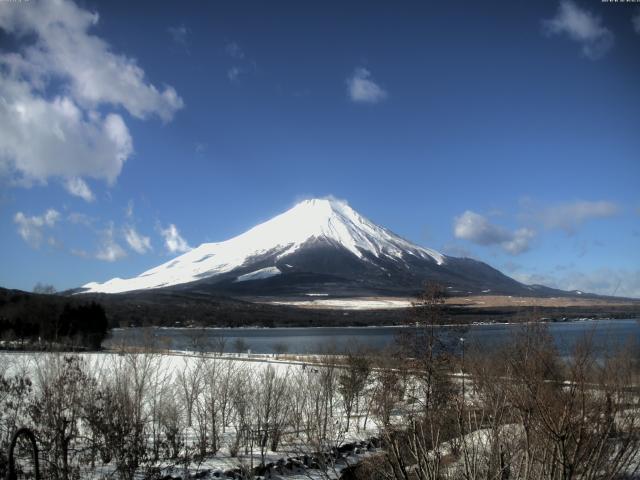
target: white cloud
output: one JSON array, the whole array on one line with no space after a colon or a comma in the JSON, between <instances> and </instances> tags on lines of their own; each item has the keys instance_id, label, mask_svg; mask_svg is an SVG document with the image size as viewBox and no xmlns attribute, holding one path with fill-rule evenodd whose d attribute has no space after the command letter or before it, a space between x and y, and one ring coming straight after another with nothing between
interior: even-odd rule
<instances>
[{"instance_id":1,"label":"white cloud","mask_svg":"<svg viewBox=\"0 0 640 480\"><path fill-rule=\"evenodd\" d=\"M35 81L44 82L48 75L54 75L67 82L72 95L83 107L90 108L108 104L121 106L140 119L154 114L165 120L170 120L175 112L183 106L182 101L173 88L167 85L162 92L153 85L146 82L145 74L134 59L113 53L108 43L88 31L98 23L99 15L82 9L69 0L55 0L44 2L34 2L27 8L4 8L0 13L0 27L11 35L36 35L35 44L23 49L22 54L9 55L9 65L29 76Z\"/></svg>"},{"instance_id":2,"label":"white cloud","mask_svg":"<svg viewBox=\"0 0 640 480\"><path fill-rule=\"evenodd\" d=\"M123 119L118 114L109 114L103 118L97 115L87 119L71 99L58 97L50 101L32 93L26 83L21 81L4 83L0 79L0 129L3 133L0 138L0 164L5 164L7 170L26 183L35 181L44 182L50 177L78 177L87 176L104 179L110 183L114 182L132 151L132 140Z\"/></svg>"},{"instance_id":3,"label":"white cloud","mask_svg":"<svg viewBox=\"0 0 640 480\"><path fill-rule=\"evenodd\" d=\"M26 242L36 249L40 246L43 240L43 231L47 228L54 227L60 217L59 212L54 209L48 209L45 213L39 216L27 216L21 212L17 212L14 217L14 223L16 223L18 227L18 232L25 242Z\"/></svg>"},{"instance_id":4,"label":"white cloud","mask_svg":"<svg viewBox=\"0 0 640 480\"><path fill-rule=\"evenodd\" d=\"M170 253L182 253L191 250L191 248L186 241L180 234L177 228L174 224L170 224L166 229L161 229L160 232L165 240L165 245L167 249Z\"/></svg>"},{"instance_id":5,"label":"white cloud","mask_svg":"<svg viewBox=\"0 0 640 480\"><path fill-rule=\"evenodd\" d=\"M514 255L528 251L530 248L530 241L535 237L535 233L532 229L526 228L521 228L513 232L511 239L502 243L502 247L508 252Z\"/></svg>"},{"instance_id":6,"label":"white cloud","mask_svg":"<svg viewBox=\"0 0 640 480\"><path fill-rule=\"evenodd\" d=\"M614 37L612 32L602 24L602 19L587 10L583 9L570 0L562 0L560 4L558 11L554 17L543 21L543 28L546 34L550 36L566 34L571 39L577 42L581 45L583 54L588 58L594 60L600 58L610 50L614 42Z\"/></svg>"},{"instance_id":7,"label":"white cloud","mask_svg":"<svg viewBox=\"0 0 640 480\"><path fill-rule=\"evenodd\" d=\"M608 201L577 201L559 204L544 208L540 210L523 214L523 218L526 218L540 222L547 228L552 229L556 228L564 230L568 233L572 233L581 225L590 219L611 217L618 213L619 208L615 203Z\"/></svg>"},{"instance_id":8,"label":"white cloud","mask_svg":"<svg viewBox=\"0 0 640 480\"><path fill-rule=\"evenodd\" d=\"M454 234L456 238L467 240L479 245L488 246L497 245L501 247L510 254L517 255L530 249L530 241L535 237L535 232L528 228L521 228L513 232L501 226L490 223L486 217L477 213L467 210L461 216L454 218Z\"/></svg>"},{"instance_id":9,"label":"white cloud","mask_svg":"<svg viewBox=\"0 0 640 480\"><path fill-rule=\"evenodd\" d=\"M66 190L71 194L79 197L83 199L88 202L93 202L95 198L93 193L87 184L84 180L78 177L73 177L66 180L65 185Z\"/></svg>"},{"instance_id":10,"label":"white cloud","mask_svg":"<svg viewBox=\"0 0 640 480\"><path fill-rule=\"evenodd\" d=\"M25 186L35 182L45 183L51 177L73 178L90 177L113 183L120 173L123 165L133 152L131 135L121 115L107 110L121 107L135 117L143 119L154 115L167 122L184 103L172 87L167 86L160 90L146 80L144 71L132 58L113 52L107 42L89 32L98 22L98 15L84 10L68 0L30 2L27 8L0 8L0 27L6 35L20 40L18 50L0 53L0 137L0 169Z\"/></svg>"},{"instance_id":11,"label":"white cloud","mask_svg":"<svg viewBox=\"0 0 640 480\"><path fill-rule=\"evenodd\" d=\"M490 223L486 217L471 211L467 210L461 216L454 218L454 234L456 238L468 240L481 245L490 245L499 244L506 241L509 241L512 237L509 231L499 226Z\"/></svg>"},{"instance_id":12,"label":"white cloud","mask_svg":"<svg viewBox=\"0 0 640 480\"><path fill-rule=\"evenodd\" d=\"M387 98L388 93L372 80L370 71L362 67L357 67L352 76L347 79L348 94L352 101L360 103L377 103Z\"/></svg>"},{"instance_id":13,"label":"white cloud","mask_svg":"<svg viewBox=\"0 0 640 480\"><path fill-rule=\"evenodd\" d=\"M97 259L110 262L114 262L127 256L125 251L116 241L114 237L114 229L112 224L103 233L103 237L99 248L96 254Z\"/></svg>"},{"instance_id":14,"label":"white cloud","mask_svg":"<svg viewBox=\"0 0 640 480\"><path fill-rule=\"evenodd\" d=\"M634 16L632 18L632 24L635 32L639 34L640 34L640 10L638 10Z\"/></svg>"},{"instance_id":15,"label":"white cloud","mask_svg":"<svg viewBox=\"0 0 640 480\"><path fill-rule=\"evenodd\" d=\"M127 226L124 230L124 235L128 245L132 249L136 252L140 254L144 254L148 251L152 249L151 244L150 238L142 235L138 233L134 226Z\"/></svg>"}]
</instances>

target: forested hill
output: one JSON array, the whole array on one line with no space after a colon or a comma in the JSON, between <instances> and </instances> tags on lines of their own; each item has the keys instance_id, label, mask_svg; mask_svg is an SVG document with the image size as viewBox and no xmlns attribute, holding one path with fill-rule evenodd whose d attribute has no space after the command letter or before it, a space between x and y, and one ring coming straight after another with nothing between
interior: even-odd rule
<instances>
[{"instance_id":1,"label":"forested hill","mask_svg":"<svg viewBox=\"0 0 640 480\"><path fill-rule=\"evenodd\" d=\"M57 349L61 348L98 349L108 333L109 325L104 307L99 303L87 298L78 298L54 294L41 294L0 288L0 339L4 348L28 348Z\"/></svg>"}]
</instances>

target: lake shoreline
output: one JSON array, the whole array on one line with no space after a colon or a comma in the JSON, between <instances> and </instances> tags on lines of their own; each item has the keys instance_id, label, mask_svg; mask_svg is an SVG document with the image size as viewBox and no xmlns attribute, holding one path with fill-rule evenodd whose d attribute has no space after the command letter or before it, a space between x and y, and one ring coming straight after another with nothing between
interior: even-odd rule
<instances>
[{"instance_id":1,"label":"lake shoreline","mask_svg":"<svg viewBox=\"0 0 640 480\"><path fill-rule=\"evenodd\" d=\"M276 330L311 329L384 329L392 328L396 329L407 328L413 328L417 325L405 324L381 324L379 325L356 325L334 326L320 326L316 325L308 326L262 326L258 325L252 326L220 327L200 326L178 326L174 327L170 326L116 327L110 330L115 331L125 331L131 329L153 329L162 330L195 331L199 330L208 331L215 331L236 330L240 331L253 330L263 330L272 331ZM575 318L564 320L537 320L518 322L479 322L477 321L469 323L445 323L435 325L438 327L458 327L481 326L499 325L504 326L512 326L532 324L564 324L584 322L616 321L621 320L635 320L640 322L640 317L634 318L617 318L613 317L595 318L588 318Z\"/></svg>"},{"instance_id":2,"label":"lake shoreline","mask_svg":"<svg viewBox=\"0 0 640 480\"><path fill-rule=\"evenodd\" d=\"M351 349L361 349L382 350L393 345L399 335L417 328L413 325L392 326L340 327L331 326L321 327L244 328L186 328L146 327L117 329L112 331L110 338L103 343L103 347L111 349L144 348L155 348L163 350L244 352L259 353L281 353L302 354L330 352L342 353ZM633 338L640 344L640 321L636 318L621 319L582 319L560 322L543 322L562 350L566 351L586 334L595 335L599 348L613 343L622 344ZM464 325L439 325L438 329L443 340L452 345L459 343L463 336L469 345L481 345L491 348L508 343L519 325L533 324L538 322L504 323L491 323Z\"/></svg>"}]
</instances>

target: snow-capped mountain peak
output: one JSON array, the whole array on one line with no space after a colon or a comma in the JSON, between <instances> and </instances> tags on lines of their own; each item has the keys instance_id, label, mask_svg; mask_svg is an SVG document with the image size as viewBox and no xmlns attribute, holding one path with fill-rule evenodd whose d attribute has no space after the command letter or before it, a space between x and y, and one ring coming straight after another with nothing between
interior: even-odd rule
<instances>
[{"instance_id":1,"label":"snow-capped mountain peak","mask_svg":"<svg viewBox=\"0 0 640 480\"><path fill-rule=\"evenodd\" d=\"M366 260L367 256L400 260L410 255L442 266L446 258L436 251L414 245L362 216L354 210L345 202L334 199L309 199L299 203L287 211L231 239L221 242L204 244L172 260L130 279L115 278L104 283L91 282L83 286L85 292L97 292L114 293L142 289L157 288L186 283L230 272L241 267L247 267L256 259L271 256L273 264L256 270L257 277L266 278L262 274L268 272L268 276L278 275L280 271L275 263L314 242L323 242L345 249L359 259ZM252 278L251 273L244 273L240 281Z\"/></svg>"}]
</instances>

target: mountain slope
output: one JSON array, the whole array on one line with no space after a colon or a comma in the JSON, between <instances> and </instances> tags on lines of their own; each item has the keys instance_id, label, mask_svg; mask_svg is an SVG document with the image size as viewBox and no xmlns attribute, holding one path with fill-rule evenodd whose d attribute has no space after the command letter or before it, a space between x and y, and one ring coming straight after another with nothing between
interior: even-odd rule
<instances>
[{"instance_id":1,"label":"mountain slope","mask_svg":"<svg viewBox=\"0 0 640 480\"><path fill-rule=\"evenodd\" d=\"M450 257L430 249L418 246L373 223L339 200L315 199L301 202L289 210L227 241L204 244L172 260L130 279L116 278L103 283L94 282L84 285L83 292L118 293L139 290L163 288L192 289L241 293L291 295L315 292L346 295L391 294L415 292L426 279L445 283L452 292L473 293L536 294L532 288L521 284L483 263L471 259Z\"/></svg>"}]
</instances>

